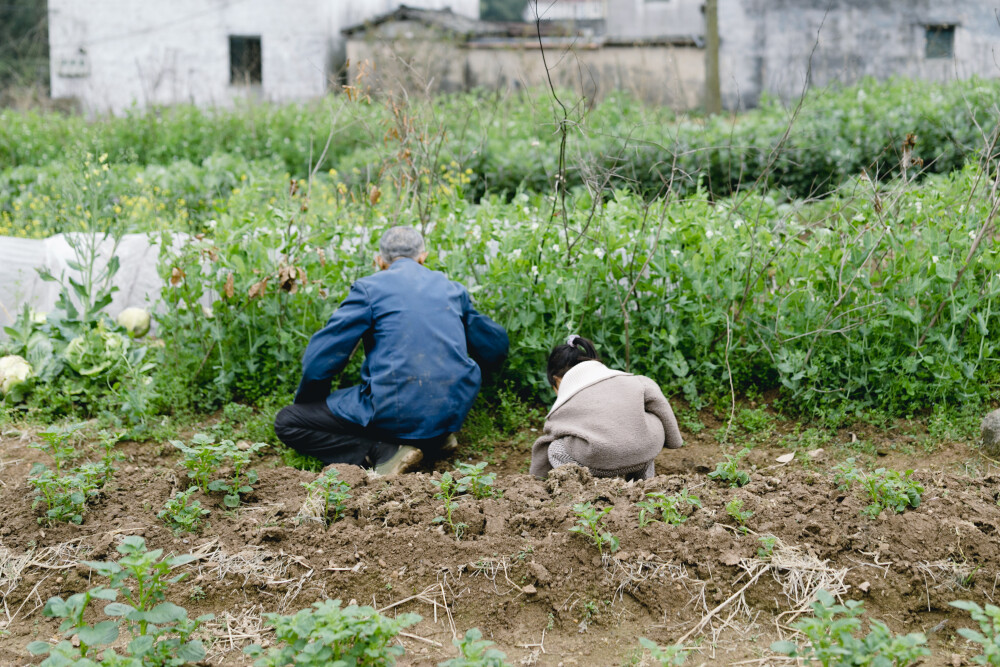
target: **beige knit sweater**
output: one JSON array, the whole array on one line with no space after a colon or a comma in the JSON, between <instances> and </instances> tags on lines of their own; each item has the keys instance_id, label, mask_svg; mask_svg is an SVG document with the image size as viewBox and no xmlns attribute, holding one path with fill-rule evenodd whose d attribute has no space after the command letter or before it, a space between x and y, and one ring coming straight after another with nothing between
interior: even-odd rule
<instances>
[{"instance_id":1,"label":"beige knit sweater","mask_svg":"<svg viewBox=\"0 0 1000 667\"><path fill-rule=\"evenodd\" d=\"M561 380L556 402L547 417L543 433L533 445L530 473L543 479L552 468L551 458L558 463L575 462L590 469L595 476L633 476L645 478L653 476L653 460L663 447L680 448L683 443L674 414L658 385L649 378L609 369L598 361L586 361L571 368Z\"/></svg>"}]
</instances>

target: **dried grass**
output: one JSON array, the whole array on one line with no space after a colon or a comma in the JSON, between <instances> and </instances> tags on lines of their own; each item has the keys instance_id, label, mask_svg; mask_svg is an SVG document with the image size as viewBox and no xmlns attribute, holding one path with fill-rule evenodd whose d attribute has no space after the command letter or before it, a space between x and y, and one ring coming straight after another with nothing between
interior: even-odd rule
<instances>
[{"instance_id":1,"label":"dried grass","mask_svg":"<svg viewBox=\"0 0 1000 667\"><path fill-rule=\"evenodd\" d=\"M202 626L202 636L214 640L210 645L206 658L206 663L215 664L235 652L241 654L244 647L251 644L266 645L265 634L274 631L264 625L264 607L260 603L234 612L224 611Z\"/></svg>"}]
</instances>

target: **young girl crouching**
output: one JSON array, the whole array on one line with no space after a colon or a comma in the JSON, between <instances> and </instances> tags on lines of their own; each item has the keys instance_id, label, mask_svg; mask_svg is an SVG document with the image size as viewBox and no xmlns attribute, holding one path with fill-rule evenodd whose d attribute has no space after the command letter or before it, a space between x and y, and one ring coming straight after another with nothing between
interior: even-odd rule
<instances>
[{"instance_id":1,"label":"young girl crouching","mask_svg":"<svg viewBox=\"0 0 1000 667\"><path fill-rule=\"evenodd\" d=\"M588 468L595 477L622 477L626 479L646 479L654 476L654 459L664 446L671 449L682 447L682 438L673 412L657 383L647 377L610 369L601 362L592 341L573 334L565 343L554 348L549 357L547 369L548 380L557 393L557 398L547 416L542 435L533 445L530 473L543 479L552 468L572 463Z\"/></svg>"}]
</instances>

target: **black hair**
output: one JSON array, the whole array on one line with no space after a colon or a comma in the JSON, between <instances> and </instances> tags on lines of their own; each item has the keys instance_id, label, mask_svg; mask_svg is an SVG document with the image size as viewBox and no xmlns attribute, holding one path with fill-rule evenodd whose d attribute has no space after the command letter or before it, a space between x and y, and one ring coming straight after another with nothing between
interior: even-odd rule
<instances>
[{"instance_id":1,"label":"black hair","mask_svg":"<svg viewBox=\"0 0 1000 667\"><path fill-rule=\"evenodd\" d=\"M581 362L600 359L593 342L583 337L574 335L569 337L566 343L556 346L550 354L547 366L547 377L551 386L555 386L556 377L562 378L568 370Z\"/></svg>"}]
</instances>

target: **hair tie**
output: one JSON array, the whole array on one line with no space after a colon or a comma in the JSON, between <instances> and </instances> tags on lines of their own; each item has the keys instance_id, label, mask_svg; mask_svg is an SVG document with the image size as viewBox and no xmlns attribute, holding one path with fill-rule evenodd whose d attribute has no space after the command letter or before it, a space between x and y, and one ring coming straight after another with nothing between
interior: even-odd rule
<instances>
[{"instance_id":1,"label":"hair tie","mask_svg":"<svg viewBox=\"0 0 1000 667\"><path fill-rule=\"evenodd\" d=\"M566 340L565 344L572 347L576 347L576 342L581 337L575 334L571 334Z\"/></svg>"}]
</instances>

